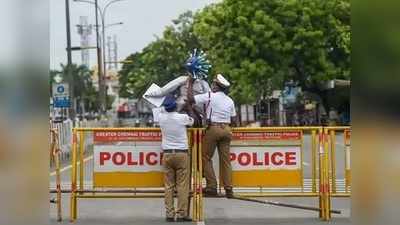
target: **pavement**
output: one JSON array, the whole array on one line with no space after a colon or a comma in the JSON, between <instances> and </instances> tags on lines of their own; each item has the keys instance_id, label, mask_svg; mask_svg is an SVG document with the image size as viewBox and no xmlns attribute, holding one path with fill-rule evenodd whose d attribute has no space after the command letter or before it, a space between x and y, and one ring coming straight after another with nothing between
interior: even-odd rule
<instances>
[{"instance_id":1,"label":"pavement","mask_svg":"<svg viewBox=\"0 0 400 225\"><path fill-rule=\"evenodd\" d=\"M318 212L266 205L263 204L223 198L205 198L204 207L205 222L196 222L198 224L217 225L217 224L230 225L242 224L253 225L269 224L272 225L302 225L308 224L312 225L327 224L327 222L321 221L318 217ZM88 225L133 224L137 225L146 224L166 224L163 199L159 198L152 199L78 199L78 218L76 224ZM351 224L350 217L350 209L351 203L350 198L334 198L332 202L332 208L343 211L341 215L332 214L333 217L329 224L333 224L344 225ZM338 190L342 191L344 187L344 145L342 136L338 135L336 139L337 176L338 180ZM304 176L304 190L307 191L311 189L311 154L309 150L311 146L310 138L306 136L304 140L303 162ZM60 223L56 221L57 212L55 204L51 204L49 214L50 224L70 224L69 219L69 210L70 204L69 194L63 194L62 203L63 221ZM318 205L318 198L313 197L309 198L291 198L268 198L266 199L286 203L292 203L317 207ZM85 186L91 188L91 178L93 167L93 159L89 150L85 156ZM70 177L71 167L68 163L64 163L61 171L62 189L70 189ZM50 171L50 187L55 188L55 179L54 172ZM217 174L218 172L217 159L217 153L214 161ZM185 224L197 224L195 222L188 222ZM54 198L55 194L50 194L50 198ZM284 191L287 189L283 189L279 191Z\"/></svg>"},{"instance_id":2,"label":"pavement","mask_svg":"<svg viewBox=\"0 0 400 225\"><path fill-rule=\"evenodd\" d=\"M229 225L243 224L254 225L268 224L273 225L297 225L308 224L312 225L327 224L318 218L318 212L264 205L256 203L243 202L238 200L209 198L205 200L205 222L196 222L186 224ZM163 203L163 199L80 199L78 199L78 218L75 224L88 225L103 225L117 224L122 225L129 224L142 225L155 224L153 225L166 224ZM343 210L341 215L334 215L329 224L346 225L350 225L350 199L339 198L333 200L333 209ZM53 205L50 209L50 223L53 224L70 224L69 219L69 200L68 195L64 195L63 200L63 221L59 223L56 220L56 207ZM317 198L275 198L272 200L287 203L293 203L317 206Z\"/></svg>"}]
</instances>

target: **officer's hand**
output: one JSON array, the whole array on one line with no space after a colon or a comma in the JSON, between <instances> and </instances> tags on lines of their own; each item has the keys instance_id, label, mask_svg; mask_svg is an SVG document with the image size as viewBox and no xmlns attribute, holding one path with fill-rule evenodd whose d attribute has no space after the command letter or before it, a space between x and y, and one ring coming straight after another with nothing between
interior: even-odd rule
<instances>
[{"instance_id":1,"label":"officer's hand","mask_svg":"<svg viewBox=\"0 0 400 225\"><path fill-rule=\"evenodd\" d=\"M194 81L193 77L189 74L188 73L188 78L189 84L192 84Z\"/></svg>"}]
</instances>

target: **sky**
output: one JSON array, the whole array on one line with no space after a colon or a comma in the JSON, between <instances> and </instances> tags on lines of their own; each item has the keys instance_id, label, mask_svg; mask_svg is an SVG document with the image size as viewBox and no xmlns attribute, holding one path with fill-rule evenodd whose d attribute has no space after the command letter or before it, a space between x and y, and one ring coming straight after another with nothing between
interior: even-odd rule
<instances>
[{"instance_id":1,"label":"sky","mask_svg":"<svg viewBox=\"0 0 400 225\"><path fill-rule=\"evenodd\" d=\"M122 60L132 53L142 50L146 45L155 40L155 35L161 36L165 26L172 24L172 20L176 18L182 13L188 10L196 11L211 3L221 2L219 0L126 0L114 3L107 9L106 15L105 24L109 24L123 22L122 25L109 27L106 31L106 36L117 35L118 49L118 60ZM67 60L66 45L66 31L65 0L50 0L50 69L59 69L61 63L66 64ZM79 16L88 16L88 24L95 24L95 18L94 5L70 0L71 36L71 46L80 46L80 37L77 31L76 25L79 24ZM81 56L80 51L73 51L72 56L73 63L81 64ZM96 65L96 49L90 50L90 66ZM94 32L90 38L90 46L95 46L96 42ZM99 5L103 7L109 0L99 0Z\"/></svg>"}]
</instances>

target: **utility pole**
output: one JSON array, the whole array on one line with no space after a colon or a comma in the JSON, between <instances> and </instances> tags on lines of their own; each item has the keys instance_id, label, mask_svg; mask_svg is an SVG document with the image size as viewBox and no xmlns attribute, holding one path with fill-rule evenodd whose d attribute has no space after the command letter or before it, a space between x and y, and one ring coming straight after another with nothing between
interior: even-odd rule
<instances>
[{"instance_id":1,"label":"utility pole","mask_svg":"<svg viewBox=\"0 0 400 225\"><path fill-rule=\"evenodd\" d=\"M95 17L96 23L95 28L96 26L96 42L97 50L98 78L99 91L100 109L100 115L104 115L106 111L106 103L104 87L104 78L103 69L102 54L100 45L99 32L98 12L98 0L95 0Z\"/></svg>"},{"instance_id":2,"label":"utility pole","mask_svg":"<svg viewBox=\"0 0 400 225\"><path fill-rule=\"evenodd\" d=\"M72 64L71 43L70 22L70 15L69 0L65 0L66 10L66 25L67 45L67 73L69 85L69 91L71 104L69 108L69 115L70 119L74 121L75 113L74 89L73 86L74 81L72 71Z\"/></svg>"}]
</instances>

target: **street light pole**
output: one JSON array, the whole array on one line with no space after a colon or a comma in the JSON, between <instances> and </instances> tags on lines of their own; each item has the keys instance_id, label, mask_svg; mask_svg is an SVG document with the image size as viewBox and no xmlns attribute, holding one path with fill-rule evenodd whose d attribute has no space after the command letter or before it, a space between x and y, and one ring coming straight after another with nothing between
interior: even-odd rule
<instances>
[{"instance_id":1,"label":"street light pole","mask_svg":"<svg viewBox=\"0 0 400 225\"><path fill-rule=\"evenodd\" d=\"M98 0L95 0L95 8L96 34L96 40L97 54L98 80L99 90L100 110L100 114L104 116L106 108L105 100L104 83L104 79L102 61L102 57L101 53L102 51L100 46L99 33L98 13Z\"/></svg>"},{"instance_id":2,"label":"street light pole","mask_svg":"<svg viewBox=\"0 0 400 225\"><path fill-rule=\"evenodd\" d=\"M106 14L108 7L112 4L121 1L125 1L123 0L113 0L109 2L104 6L104 7L101 14L102 18L102 37L103 55L103 63L104 79L105 79L107 75L106 62L105 64L106 58L106 43L105 26L105 20ZM107 95L107 88L104 82L104 91L106 97ZM105 105L106 103L106 98L105 100Z\"/></svg>"},{"instance_id":3,"label":"street light pole","mask_svg":"<svg viewBox=\"0 0 400 225\"><path fill-rule=\"evenodd\" d=\"M67 53L67 72L69 87L69 92L71 104L69 108L69 116L72 121L75 116L75 111L74 90L73 85L74 81L72 71L72 62L71 43L70 22L70 15L69 0L65 0L66 12L66 23Z\"/></svg>"},{"instance_id":4,"label":"street light pole","mask_svg":"<svg viewBox=\"0 0 400 225\"><path fill-rule=\"evenodd\" d=\"M96 25L97 52L98 62L99 89L100 107L100 112L103 116L104 115L106 111L106 96L107 96L105 84L106 69L105 60L106 62L105 55L105 14L108 7L115 2L123 1L125 0L113 0L107 3L105 7L101 9L98 4L98 0L91 1L87 0L73 0L76 2L83 2L93 4L95 5ZM99 32L98 27L99 29L98 18L98 13L100 13L101 20L102 24L102 45L103 49L101 49L100 45Z\"/></svg>"},{"instance_id":5,"label":"street light pole","mask_svg":"<svg viewBox=\"0 0 400 225\"><path fill-rule=\"evenodd\" d=\"M103 68L104 74L103 81L104 79L103 88L105 89L103 89L105 97L104 102L106 108L107 106L107 89L106 82L105 82L107 74L106 65L105 60L106 62L106 56L105 51L106 53L106 48L105 41L106 43L105 30L105 10L103 10L102 17L102 46L103 52L102 50L103 56Z\"/></svg>"}]
</instances>

